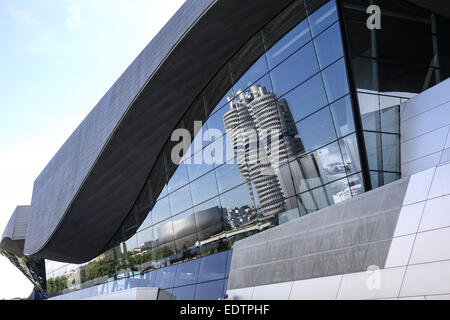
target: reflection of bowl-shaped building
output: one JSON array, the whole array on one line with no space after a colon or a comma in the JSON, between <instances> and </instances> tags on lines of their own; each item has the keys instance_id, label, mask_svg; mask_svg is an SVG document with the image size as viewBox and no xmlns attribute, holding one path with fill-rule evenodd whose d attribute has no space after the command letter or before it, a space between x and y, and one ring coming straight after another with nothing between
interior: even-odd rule
<instances>
[{"instance_id":1,"label":"reflection of bowl-shaped building","mask_svg":"<svg viewBox=\"0 0 450 320\"><path fill-rule=\"evenodd\" d=\"M224 229L222 221L222 209L218 207L214 207L209 209L190 214L179 219L175 218L158 228L158 236L159 234L158 244L161 245L175 241L178 249L188 248L195 244L196 240L201 241L208 239L213 235L222 232Z\"/></svg>"}]
</instances>

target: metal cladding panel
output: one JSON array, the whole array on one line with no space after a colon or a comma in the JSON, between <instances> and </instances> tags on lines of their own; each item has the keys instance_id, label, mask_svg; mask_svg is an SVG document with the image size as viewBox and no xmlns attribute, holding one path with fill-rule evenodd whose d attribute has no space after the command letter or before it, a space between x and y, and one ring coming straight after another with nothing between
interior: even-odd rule
<instances>
[{"instance_id":1,"label":"metal cladding panel","mask_svg":"<svg viewBox=\"0 0 450 320\"><path fill-rule=\"evenodd\" d=\"M23 256L23 250L25 235L26 237L27 226L30 210L30 206L18 206L15 210L8 223L5 229L1 239L1 247L7 251L19 257Z\"/></svg>"},{"instance_id":2,"label":"metal cladding panel","mask_svg":"<svg viewBox=\"0 0 450 320\"><path fill-rule=\"evenodd\" d=\"M243 44L269 20L289 4L291 0L275 1L263 0L247 2L235 0L191 0L186 2L168 23L135 60L76 130L51 161L35 182L25 246L25 255L38 254L44 258L74 263L83 263L97 256L118 230L129 212L153 165L176 124L200 91L214 75Z\"/></svg>"},{"instance_id":3,"label":"metal cladding panel","mask_svg":"<svg viewBox=\"0 0 450 320\"><path fill-rule=\"evenodd\" d=\"M385 267L391 243L393 238L400 212L410 180L407 177L353 198L291 221L255 235L236 242L233 252L228 285L228 290L267 285L271 284L325 277L366 271L369 266Z\"/></svg>"}]
</instances>

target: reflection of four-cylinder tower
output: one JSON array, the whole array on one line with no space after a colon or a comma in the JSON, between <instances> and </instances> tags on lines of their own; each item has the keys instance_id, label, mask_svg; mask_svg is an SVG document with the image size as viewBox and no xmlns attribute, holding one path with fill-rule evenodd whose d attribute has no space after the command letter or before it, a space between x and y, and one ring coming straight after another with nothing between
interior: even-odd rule
<instances>
[{"instance_id":1,"label":"reflection of four-cylinder tower","mask_svg":"<svg viewBox=\"0 0 450 320\"><path fill-rule=\"evenodd\" d=\"M245 92L239 91L234 99L228 98L230 109L223 117L225 127L230 136L231 144L237 157L238 169L246 180L252 200L255 201L253 190L255 191L263 216L272 216L290 209L296 205L290 205L286 199L288 186L287 179L291 179L287 166L280 167L280 164L285 163L295 155L304 150L300 139L295 137L298 132L287 103L284 99L277 101L276 96L259 85L255 85Z\"/></svg>"}]
</instances>

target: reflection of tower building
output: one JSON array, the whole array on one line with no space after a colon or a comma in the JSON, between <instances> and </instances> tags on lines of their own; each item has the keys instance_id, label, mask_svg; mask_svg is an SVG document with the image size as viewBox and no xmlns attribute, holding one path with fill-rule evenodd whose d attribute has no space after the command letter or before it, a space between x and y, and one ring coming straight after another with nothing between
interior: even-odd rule
<instances>
[{"instance_id":1,"label":"reflection of tower building","mask_svg":"<svg viewBox=\"0 0 450 320\"><path fill-rule=\"evenodd\" d=\"M289 206L286 202L286 191L284 187L284 178L279 165L287 161L288 157L298 153L303 149L300 140L295 137L297 130L286 102L281 100L278 104L274 94L266 91L263 87L255 85L247 92L238 92L237 98L230 101L230 109L224 116L224 125L230 133L231 142L238 159L238 167L240 172L246 179L251 196L253 183L264 216L274 215L285 211Z\"/></svg>"}]
</instances>

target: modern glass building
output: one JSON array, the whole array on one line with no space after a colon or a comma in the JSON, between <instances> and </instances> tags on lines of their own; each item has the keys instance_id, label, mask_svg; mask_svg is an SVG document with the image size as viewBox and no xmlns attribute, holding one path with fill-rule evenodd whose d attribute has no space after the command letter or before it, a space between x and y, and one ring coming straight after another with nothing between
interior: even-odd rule
<instances>
[{"instance_id":1,"label":"modern glass building","mask_svg":"<svg viewBox=\"0 0 450 320\"><path fill-rule=\"evenodd\" d=\"M3 237L2 251L35 282L35 298L78 299L97 297L137 288L158 288L160 296L171 299L218 299L240 286L237 275L229 284L230 269L248 268L237 264L241 250L234 252L236 241L265 238L271 231L298 225L306 216L321 217L316 212L360 201L361 195L409 176L402 171L402 105L448 78L450 70L450 25L448 8L420 1L318 0L272 1L206 1L187 1L104 97L36 180L31 206L22 208L26 217L21 220L14 214ZM367 11L372 4L381 8L381 29L369 28L368 19L378 11ZM269 263L281 265L284 259L275 255ZM14 233L19 225L26 229L20 234ZM271 284L265 281L252 286ZM327 222L318 223L325 228Z\"/></svg>"}]
</instances>

